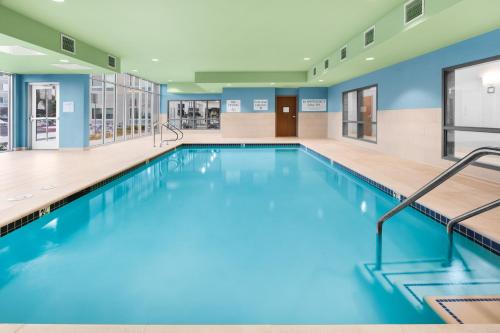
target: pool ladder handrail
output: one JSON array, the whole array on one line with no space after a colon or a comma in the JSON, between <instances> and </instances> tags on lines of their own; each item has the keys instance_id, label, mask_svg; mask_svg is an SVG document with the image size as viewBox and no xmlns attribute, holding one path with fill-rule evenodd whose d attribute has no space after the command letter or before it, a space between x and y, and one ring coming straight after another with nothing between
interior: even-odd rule
<instances>
[{"instance_id":1,"label":"pool ladder handrail","mask_svg":"<svg viewBox=\"0 0 500 333\"><path fill-rule=\"evenodd\" d=\"M184 135L183 131L174 125L168 120L160 125L158 121L153 124L153 135L154 147L156 147L156 133L157 133L156 129L160 126L160 147L165 143L178 141L183 139ZM176 139L163 139L163 128L167 129L176 135Z\"/></svg>"},{"instance_id":2,"label":"pool ladder handrail","mask_svg":"<svg viewBox=\"0 0 500 333\"><path fill-rule=\"evenodd\" d=\"M395 207L382 216L377 222L377 265L379 265L381 260L381 241L383 228L383 224L389 219L404 209L409 206L428 193L477 160L482 157L491 155L500 156L500 147L482 147L472 151L418 190ZM453 231L453 227L457 224L467 219L485 212L500 206L500 199L498 199L485 205L465 213L449 221L448 226L450 226L447 232L451 235ZM449 236L451 243L452 241L452 236Z\"/></svg>"}]
</instances>

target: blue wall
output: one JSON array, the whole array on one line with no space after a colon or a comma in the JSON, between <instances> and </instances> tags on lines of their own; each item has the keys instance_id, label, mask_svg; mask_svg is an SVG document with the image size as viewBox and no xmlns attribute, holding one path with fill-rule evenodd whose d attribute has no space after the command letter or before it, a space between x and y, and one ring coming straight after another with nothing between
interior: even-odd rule
<instances>
[{"instance_id":1,"label":"blue wall","mask_svg":"<svg viewBox=\"0 0 500 333\"><path fill-rule=\"evenodd\" d=\"M342 110L341 98L344 91L371 85L378 84L378 110L414 109L423 108L440 108L442 104L442 69L472 61L500 55L500 29L496 30L415 58L368 74L336 85L329 88L329 111L337 112Z\"/></svg>"},{"instance_id":2,"label":"blue wall","mask_svg":"<svg viewBox=\"0 0 500 333\"><path fill-rule=\"evenodd\" d=\"M226 100L241 100L241 113L249 112L253 112L253 99L267 99L269 103L268 111L255 111L258 112L275 112L275 88L224 88L222 96L222 112L226 112Z\"/></svg>"},{"instance_id":3,"label":"blue wall","mask_svg":"<svg viewBox=\"0 0 500 333\"><path fill-rule=\"evenodd\" d=\"M30 83L59 83L60 88L59 105L59 144L60 148L80 148L88 146L88 138L89 98L89 76L84 74L72 75L18 75L15 75L15 88L14 113L16 128L14 142L15 148L27 147L29 143L28 140L28 122L29 110L28 106L29 86ZM69 101L74 102L74 113L66 113L62 112L62 107L63 103Z\"/></svg>"}]
</instances>

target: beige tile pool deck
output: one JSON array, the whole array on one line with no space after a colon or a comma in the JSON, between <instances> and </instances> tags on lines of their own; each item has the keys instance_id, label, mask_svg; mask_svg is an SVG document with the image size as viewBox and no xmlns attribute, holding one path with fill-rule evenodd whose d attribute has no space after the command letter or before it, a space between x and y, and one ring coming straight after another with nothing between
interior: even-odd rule
<instances>
[{"instance_id":1,"label":"beige tile pool deck","mask_svg":"<svg viewBox=\"0 0 500 333\"><path fill-rule=\"evenodd\" d=\"M402 194L407 196L444 170L435 167L403 159L346 143L327 139L274 138L222 138L219 132L193 132L187 132L184 141L154 148L152 138L148 137L79 151L25 151L4 153L0 154L0 226L5 225L34 211L39 210L80 190L163 153L182 143L300 143ZM48 325L0 325L0 333L5 332L354 332L500 332L500 325L432 325L302 326L125 326ZM500 184L457 174L449 181L423 198L418 202L449 217L453 217L500 197ZM463 223L472 229L500 243L500 209L496 209ZM29 193L29 198L19 201L8 200Z\"/></svg>"},{"instance_id":2,"label":"beige tile pool deck","mask_svg":"<svg viewBox=\"0 0 500 333\"><path fill-rule=\"evenodd\" d=\"M466 296L426 297L425 299L426 303L447 323L452 324L456 324L461 322L467 324L496 324L500 323L500 295L480 296Z\"/></svg>"}]
</instances>

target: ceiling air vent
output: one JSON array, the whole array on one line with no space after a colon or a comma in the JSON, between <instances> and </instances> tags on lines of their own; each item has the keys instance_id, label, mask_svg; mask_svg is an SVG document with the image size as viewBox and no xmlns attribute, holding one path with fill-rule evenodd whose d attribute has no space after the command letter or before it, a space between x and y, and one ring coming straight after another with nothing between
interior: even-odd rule
<instances>
[{"instance_id":1,"label":"ceiling air vent","mask_svg":"<svg viewBox=\"0 0 500 333\"><path fill-rule=\"evenodd\" d=\"M316 76L317 74L317 69L315 66L313 69L313 76Z\"/></svg>"},{"instance_id":2,"label":"ceiling air vent","mask_svg":"<svg viewBox=\"0 0 500 333\"><path fill-rule=\"evenodd\" d=\"M411 0L407 2L406 2L404 6L404 24L408 24L420 17L424 15L424 0Z\"/></svg>"},{"instance_id":3,"label":"ceiling air vent","mask_svg":"<svg viewBox=\"0 0 500 333\"><path fill-rule=\"evenodd\" d=\"M375 39L375 28L374 26L365 31L364 36L364 46L367 47L374 43Z\"/></svg>"},{"instance_id":4,"label":"ceiling air vent","mask_svg":"<svg viewBox=\"0 0 500 333\"><path fill-rule=\"evenodd\" d=\"M324 62L324 69L326 72L329 68L329 59L325 59Z\"/></svg>"},{"instance_id":5,"label":"ceiling air vent","mask_svg":"<svg viewBox=\"0 0 500 333\"><path fill-rule=\"evenodd\" d=\"M111 68L115 69L116 67L116 57L109 55L108 56L108 66Z\"/></svg>"},{"instance_id":6,"label":"ceiling air vent","mask_svg":"<svg viewBox=\"0 0 500 333\"><path fill-rule=\"evenodd\" d=\"M74 54L76 53L76 40L63 34L61 34L61 50L62 50L69 53Z\"/></svg>"},{"instance_id":7,"label":"ceiling air vent","mask_svg":"<svg viewBox=\"0 0 500 333\"><path fill-rule=\"evenodd\" d=\"M340 53L340 60L342 61L346 59L347 57L347 46L345 46L341 48Z\"/></svg>"}]
</instances>

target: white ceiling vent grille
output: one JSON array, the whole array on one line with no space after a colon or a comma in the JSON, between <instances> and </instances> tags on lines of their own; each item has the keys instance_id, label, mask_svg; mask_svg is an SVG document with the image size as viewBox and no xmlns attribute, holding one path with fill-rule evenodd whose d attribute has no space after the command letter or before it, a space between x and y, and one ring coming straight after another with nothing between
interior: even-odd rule
<instances>
[{"instance_id":1,"label":"white ceiling vent grille","mask_svg":"<svg viewBox=\"0 0 500 333\"><path fill-rule=\"evenodd\" d=\"M340 53L340 60L342 61L346 59L347 57L347 46L345 46L341 48Z\"/></svg>"},{"instance_id":2,"label":"white ceiling vent grille","mask_svg":"<svg viewBox=\"0 0 500 333\"><path fill-rule=\"evenodd\" d=\"M375 42L375 28L374 26L370 28L364 33L364 46L367 47L371 45Z\"/></svg>"},{"instance_id":3,"label":"white ceiling vent grille","mask_svg":"<svg viewBox=\"0 0 500 333\"><path fill-rule=\"evenodd\" d=\"M75 39L72 38L63 34L61 34L61 50L72 54L76 54L76 43Z\"/></svg>"},{"instance_id":4,"label":"white ceiling vent grille","mask_svg":"<svg viewBox=\"0 0 500 333\"><path fill-rule=\"evenodd\" d=\"M415 20L424 15L424 0L411 0L407 2L406 2L404 6L404 24L408 24Z\"/></svg>"},{"instance_id":5,"label":"white ceiling vent grille","mask_svg":"<svg viewBox=\"0 0 500 333\"><path fill-rule=\"evenodd\" d=\"M116 69L116 57L109 55L108 56L108 66L111 68Z\"/></svg>"}]
</instances>

